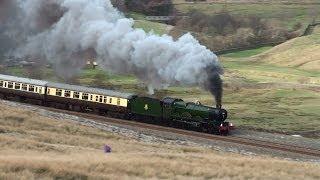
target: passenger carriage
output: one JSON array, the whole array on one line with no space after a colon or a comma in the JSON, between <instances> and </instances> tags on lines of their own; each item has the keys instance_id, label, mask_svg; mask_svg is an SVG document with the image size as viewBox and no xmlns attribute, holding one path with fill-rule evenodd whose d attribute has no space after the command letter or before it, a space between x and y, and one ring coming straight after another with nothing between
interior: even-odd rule
<instances>
[{"instance_id":1,"label":"passenger carriage","mask_svg":"<svg viewBox=\"0 0 320 180\"><path fill-rule=\"evenodd\" d=\"M5 99L8 98L13 99L17 99L21 101L28 101L35 102L39 104L43 104L42 103L45 99L45 91L47 82L45 81L26 78L17 77L5 75L0 75L0 96Z\"/></svg>"},{"instance_id":2,"label":"passenger carriage","mask_svg":"<svg viewBox=\"0 0 320 180\"><path fill-rule=\"evenodd\" d=\"M128 106L130 98L135 94L128 93L124 93L108 90L96 88L92 88L81 86L71 85L65 84L48 82L47 87L47 95L46 100L48 105L53 106L62 105L71 110L86 111L93 111L97 112L101 114L107 114L113 116L123 116L128 114Z\"/></svg>"}]
</instances>

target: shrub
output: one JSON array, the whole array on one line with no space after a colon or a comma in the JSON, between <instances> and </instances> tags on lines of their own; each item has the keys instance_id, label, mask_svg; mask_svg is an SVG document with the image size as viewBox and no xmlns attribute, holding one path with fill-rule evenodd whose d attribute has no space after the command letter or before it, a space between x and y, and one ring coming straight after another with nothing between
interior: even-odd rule
<instances>
[{"instance_id":1,"label":"shrub","mask_svg":"<svg viewBox=\"0 0 320 180\"><path fill-rule=\"evenodd\" d=\"M228 12L224 11L212 15L208 15L201 12L197 10L191 10L189 13L189 18L184 18L178 21L174 30L173 34L177 36L181 35L183 31L179 33L180 29L185 29L192 32L200 41L212 50L218 51L228 49L248 47L259 45L263 45L270 44L281 42L298 36L297 29L301 28L301 23L299 24L297 23L292 31L282 28L276 23L270 20L266 20L256 16L249 16L245 18L241 18L234 16Z\"/></svg>"}]
</instances>

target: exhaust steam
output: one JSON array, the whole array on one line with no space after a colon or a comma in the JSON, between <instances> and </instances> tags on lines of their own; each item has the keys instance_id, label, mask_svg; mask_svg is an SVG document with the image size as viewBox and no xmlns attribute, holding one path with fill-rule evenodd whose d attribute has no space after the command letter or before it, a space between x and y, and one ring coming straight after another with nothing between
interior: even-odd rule
<instances>
[{"instance_id":1,"label":"exhaust steam","mask_svg":"<svg viewBox=\"0 0 320 180\"><path fill-rule=\"evenodd\" d=\"M222 90L222 82L220 77L223 72L216 55L198 42L191 34L185 34L175 41L171 36L165 35L160 36L153 33L133 28L134 21L127 18L113 6L109 0L0 0L0 9L12 9L8 11L1 11L0 20L3 24L0 29L0 38L6 35L14 45L7 51L18 57L32 57L44 60L52 64L57 74L65 78L70 78L86 65L87 56L96 58L103 69L119 74L133 74L142 81L146 83L150 94L154 93L154 89L161 89L173 85L193 86L197 85L209 90L215 97L217 105L221 106Z\"/></svg>"}]
</instances>

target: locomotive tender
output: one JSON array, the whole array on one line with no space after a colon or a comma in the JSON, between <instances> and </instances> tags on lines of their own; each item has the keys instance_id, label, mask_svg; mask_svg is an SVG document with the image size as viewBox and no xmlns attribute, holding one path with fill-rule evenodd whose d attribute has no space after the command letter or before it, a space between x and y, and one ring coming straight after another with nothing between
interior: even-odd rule
<instances>
[{"instance_id":1,"label":"locomotive tender","mask_svg":"<svg viewBox=\"0 0 320 180\"><path fill-rule=\"evenodd\" d=\"M167 97L162 100L148 97L143 97L130 93L125 93L109 90L57 83L39 80L18 77L5 75L0 75L0 97L6 99L12 99L24 102L34 103L42 105L76 111L96 113L102 115L125 119L132 119L170 126L198 130L205 132L212 133L228 134L233 125L225 121L227 118L227 112L225 109L209 107L196 103L185 102L180 99Z\"/></svg>"}]
</instances>

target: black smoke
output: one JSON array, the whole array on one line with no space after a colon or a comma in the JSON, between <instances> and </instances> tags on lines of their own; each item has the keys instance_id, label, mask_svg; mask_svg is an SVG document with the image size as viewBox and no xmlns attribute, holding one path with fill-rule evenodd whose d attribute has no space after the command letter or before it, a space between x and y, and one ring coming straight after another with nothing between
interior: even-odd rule
<instances>
[{"instance_id":1,"label":"black smoke","mask_svg":"<svg viewBox=\"0 0 320 180\"><path fill-rule=\"evenodd\" d=\"M222 73L223 75L223 70L221 66L213 65L209 66L206 69L208 76L208 80L206 86L206 87L215 98L215 100L217 108L221 108L222 104L223 88L223 82L221 78Z\"/></svg>"}]
</instances>

